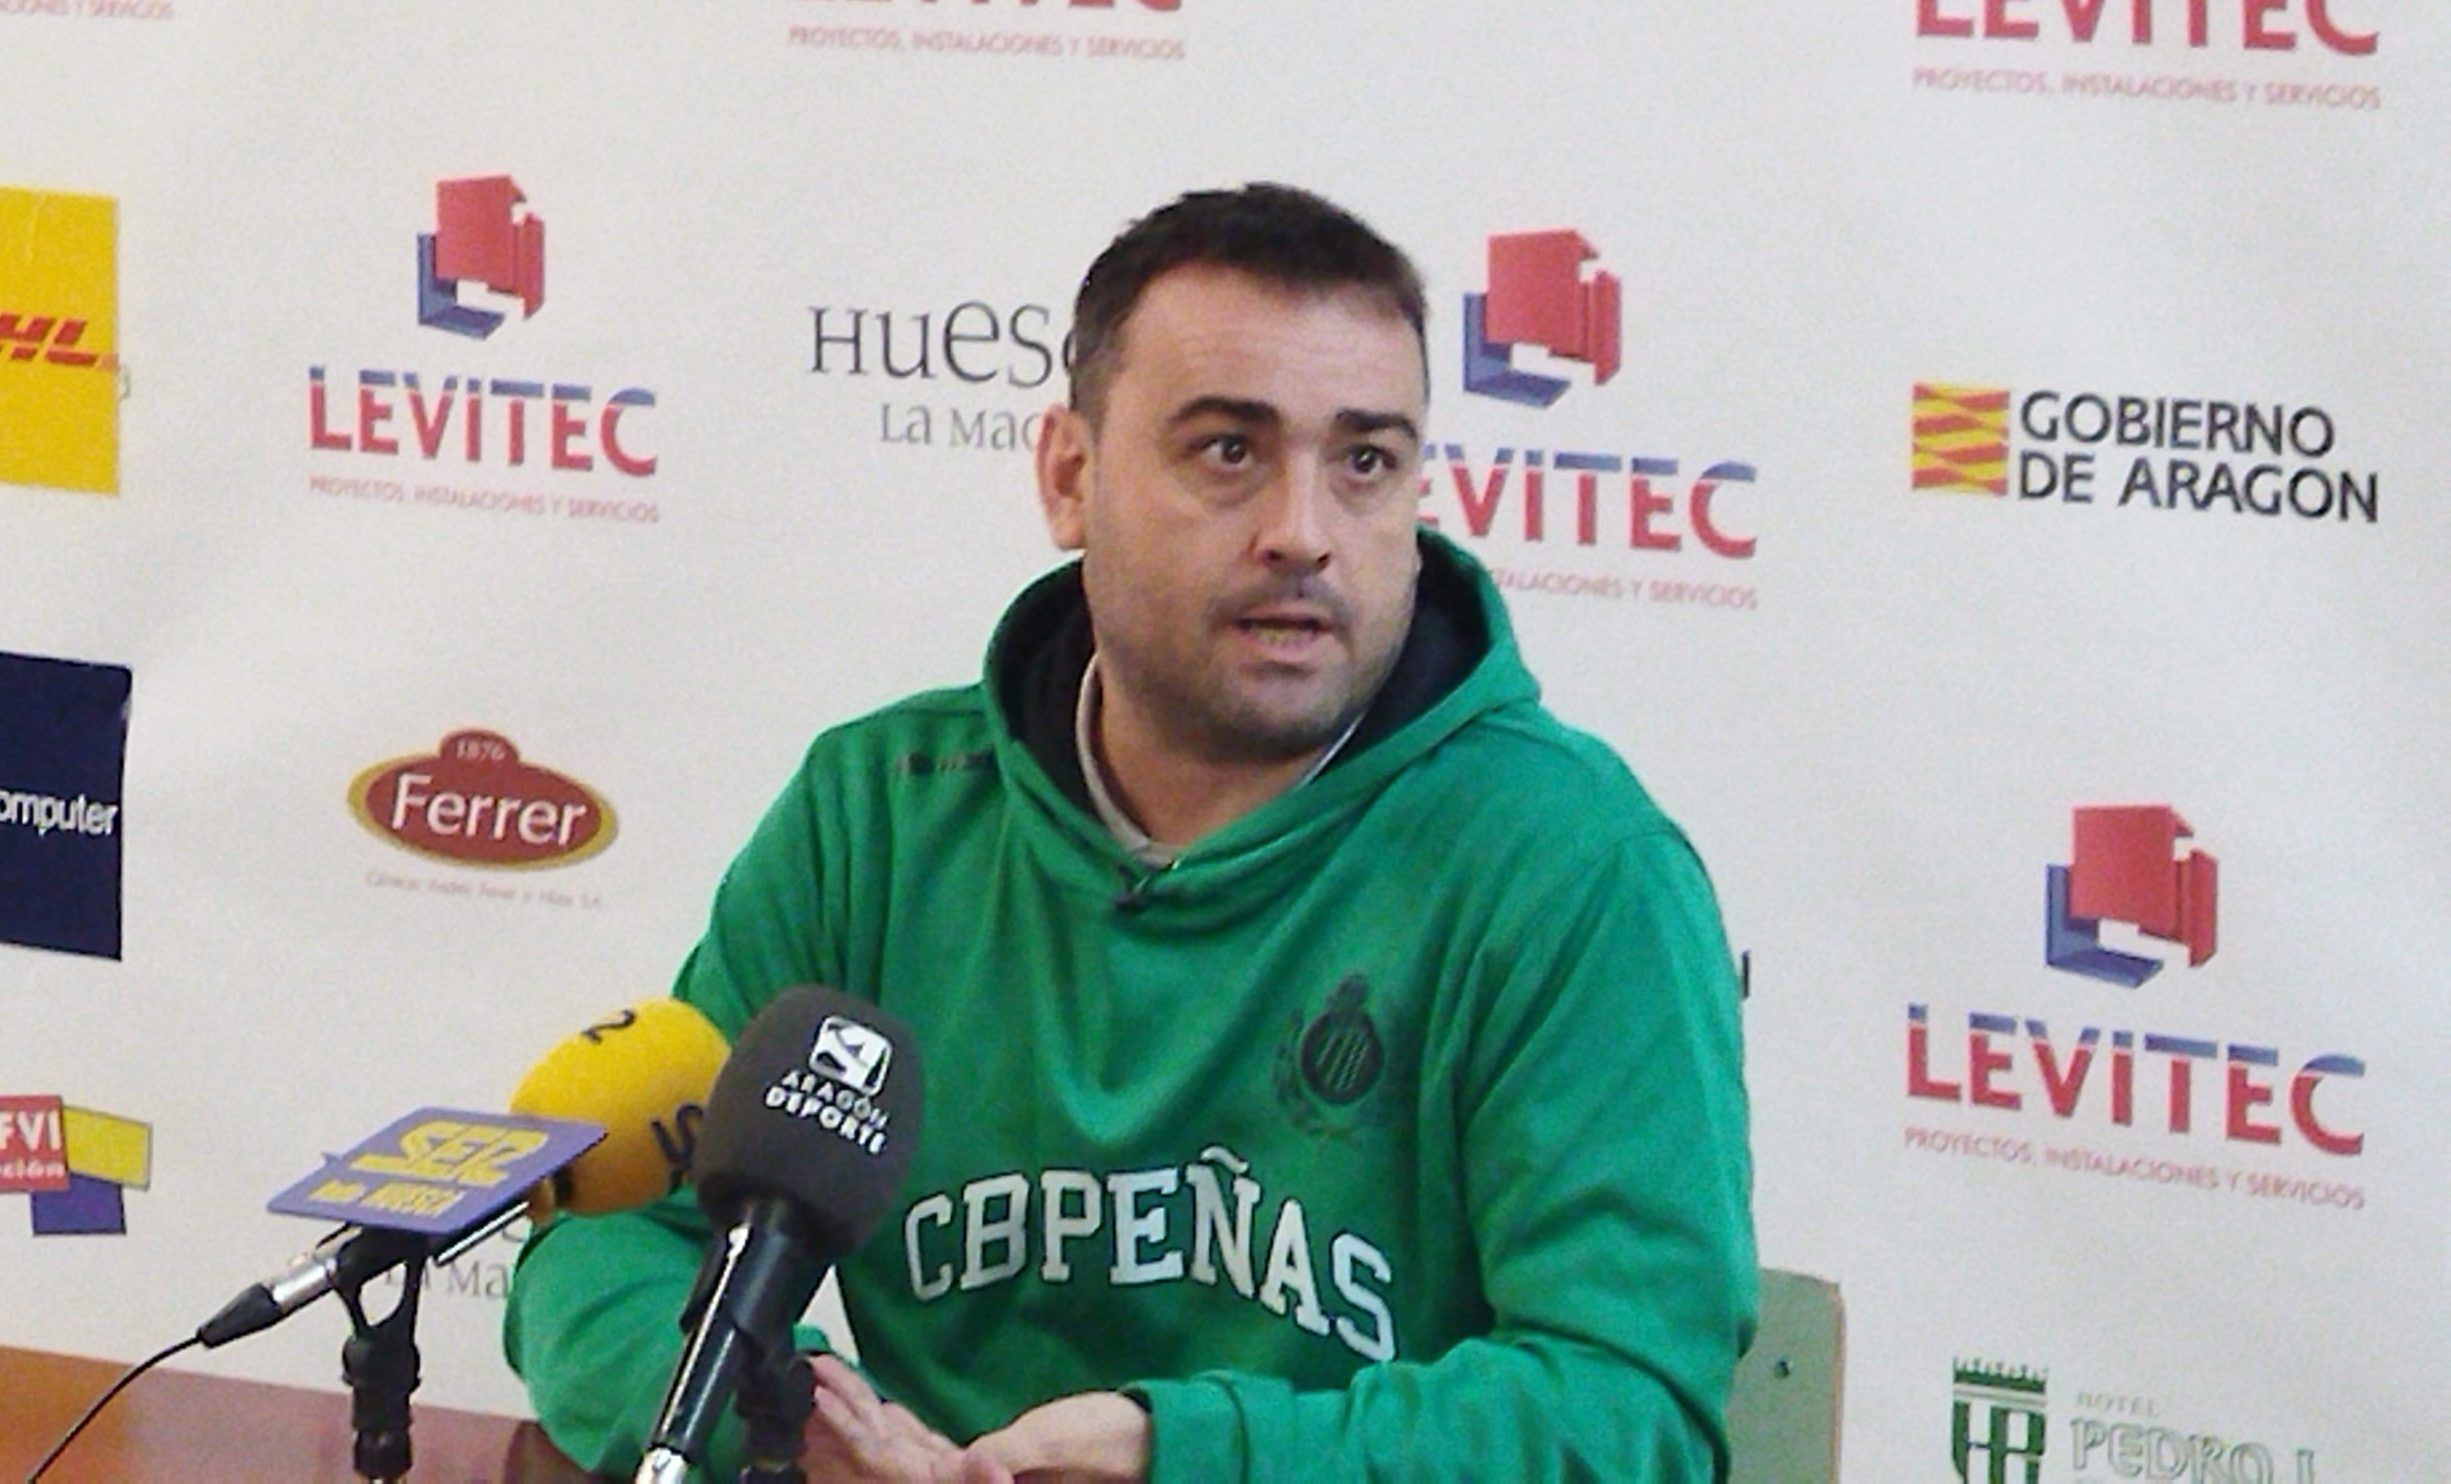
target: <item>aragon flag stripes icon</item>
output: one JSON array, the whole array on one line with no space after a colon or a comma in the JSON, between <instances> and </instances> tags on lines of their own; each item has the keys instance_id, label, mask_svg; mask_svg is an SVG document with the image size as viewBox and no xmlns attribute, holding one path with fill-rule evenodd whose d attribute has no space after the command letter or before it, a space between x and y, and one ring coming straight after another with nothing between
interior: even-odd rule
<instances>
[{"instance_id":1,"label":"aragon flag stripes icon","mask_svg":"<svg viewBox=\"0 0 2451 1484\"><path fill-rule=\"evenodd\" d=\"M1913 394L1913 487L1919 490L1975 493L2002 497L2007 493L2008 421L2009 394L2006 389L1918 382Z\"/></svg>"}]
</instances>

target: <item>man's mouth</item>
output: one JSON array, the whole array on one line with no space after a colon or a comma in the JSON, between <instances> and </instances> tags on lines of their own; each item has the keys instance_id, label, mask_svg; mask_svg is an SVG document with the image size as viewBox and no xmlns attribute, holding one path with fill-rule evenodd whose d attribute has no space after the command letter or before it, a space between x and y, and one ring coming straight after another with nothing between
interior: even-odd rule
<instances>
[{"instance_id":1,"label":"man's mouth","mask_svg":"<svg viewBox=\"0 0 2451 1484\"><path fill-rule=\"evenodd\" d=\"M1308 612L1265 610L1236 619L1233 627L1269 648L1298 649L1331 635L1333 628L1325 618Z\"/></svg>"}]
</instances>

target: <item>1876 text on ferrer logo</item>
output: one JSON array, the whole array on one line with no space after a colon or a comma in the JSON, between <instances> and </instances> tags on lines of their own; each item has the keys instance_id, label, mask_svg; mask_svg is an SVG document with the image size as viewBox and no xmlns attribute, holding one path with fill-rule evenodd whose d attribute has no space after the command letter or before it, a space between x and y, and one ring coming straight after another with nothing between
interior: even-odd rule
<instances>
[{"instance_id":1,"label":"1876 text on ferrer logo","mask_svg":"<svg viewBox=\"0 0 2451 1484\"><path fill-rule=\"evenodd\" d=\"M594 790L562 774L525 763L510 740L490 731L462 730L446 736L434 753L394 759L367 769L353 781L349 793L350 807L361 823L386 842L415 853L464 865L497 868L544 868L571 864L603 851L616 833L612 809Z\"/></svg>"}]
</instances>

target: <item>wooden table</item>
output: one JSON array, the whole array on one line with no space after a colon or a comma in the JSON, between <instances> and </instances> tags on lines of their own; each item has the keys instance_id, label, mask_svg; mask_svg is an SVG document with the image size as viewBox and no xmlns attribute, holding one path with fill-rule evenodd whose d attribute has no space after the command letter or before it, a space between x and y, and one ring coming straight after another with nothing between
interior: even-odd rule
<instances>
[{"instance_id":1,"label":"wooden table","mask_svg":"<svg viewBox=\"0 0 2451 1484\"><path fill-rule=\"evenodd\" d=\"M110 1404L45 1477L45 1484L126 1484L157 1480L199 1484L354 1480L348 1395L158 1369L139 1379ZM557 1452L534 1422L414 1404L412 1480L443 1484L501 1480L509 1484L575 1484L590 1477ZM128 1365L0 1346L0 1484L17 1484L76 1418Z\"/></svg>"}]
</instances>

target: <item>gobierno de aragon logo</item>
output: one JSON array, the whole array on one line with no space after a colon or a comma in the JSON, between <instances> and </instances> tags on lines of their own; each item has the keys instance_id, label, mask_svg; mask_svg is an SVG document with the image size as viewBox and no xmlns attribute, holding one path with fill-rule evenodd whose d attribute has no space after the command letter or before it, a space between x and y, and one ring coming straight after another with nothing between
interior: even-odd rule
<instances>
[{"instance_id":1,"label":"gobierno de aragon logo","mask_svg":"<svg viewBox=\"0 0 2451 1484\"><path fill-rule=\"evenodd\" d=\"M524 762L512 741L492 731L465 729L448 734L434 752L392 759L360 772L349 789L350 809L364 826L391 845L428 857L479 868L538 869L569 865L598 854L611 844L617 828L612 808L594 789L561 773Z\"/></svg>"}]
</instances>

